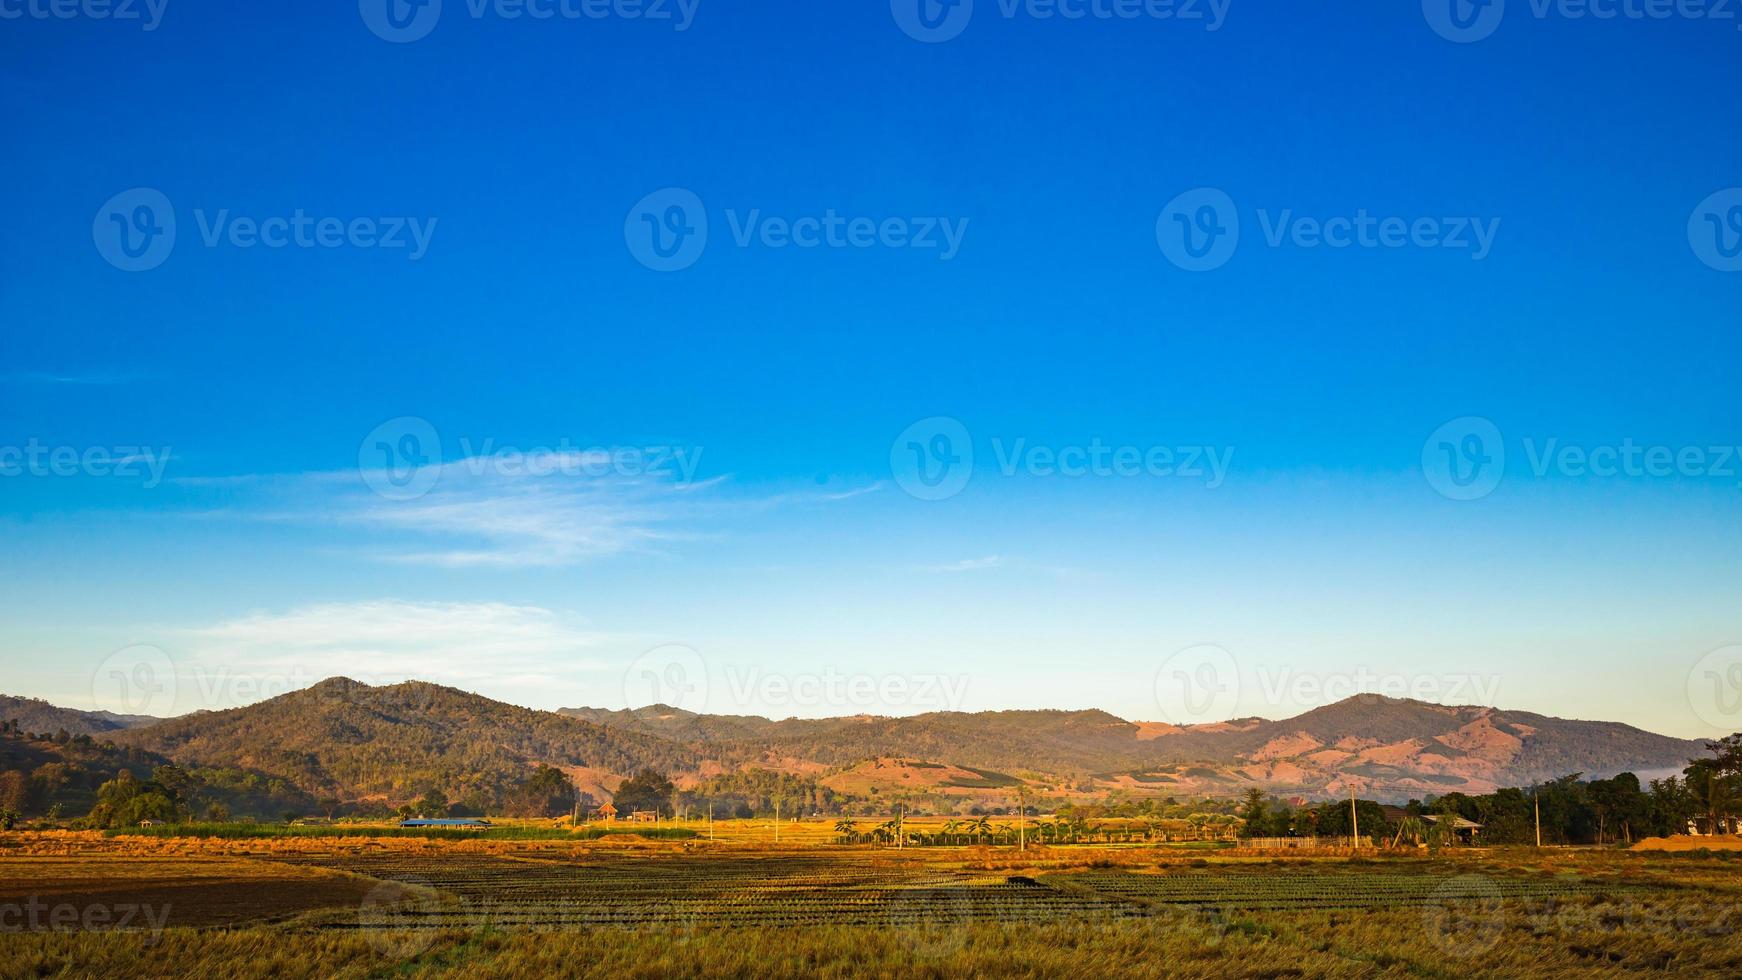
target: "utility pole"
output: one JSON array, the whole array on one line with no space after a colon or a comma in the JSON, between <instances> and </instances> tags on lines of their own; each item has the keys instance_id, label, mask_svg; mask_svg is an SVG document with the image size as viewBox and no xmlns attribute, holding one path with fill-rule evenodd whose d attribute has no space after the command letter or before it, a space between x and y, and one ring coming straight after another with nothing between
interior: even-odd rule
<instances>
[{"instance_id":1,"label":"utility pole","mask_svg":"<svg viewBox=\"0 0 1742 980\"><path fill-rule=\"evenodd\" d=\"M779 842L780 828L780 800L778 796L774 798L774 839L777 844Z\"/></svg>"},{"instance_id":2,"label":"utility pole","mask_svg":"<svg viewBox=\"0 0 1742 980\"><path fill-rule=\"evenodd\" d=\"M1355 789L1351 783L1350 791L1351 803L1352 839L1352 848L1358 848L1359 831L1358 826L1358 810L1356 804Z\"/></svg>"},{"instance_id":3,"label":"utility pole","mask_svg":"<svg viewBox=\"0 0 1742 980\"><path fill-rule=\"evenodd\" d=\"M1535 815L1535 830L1536 848L1540 850L1542 846L1540 810L1540 802L1539 793L1533 790L1533 804Z\"/></svg>"},{"instance_id":4,"label":"utility pole","mask_svg":"<svg viewBox=\"0 0 1742 980\"><path fill-rule=\"evenodd\" d=\"M710 800L708 818L708 840L714 841L714 829L713 825L714 817L714 804Z\"/></svg>"},{"instance_id":5,"label":"utility pole","mask_svg":"<svg viewBox=\"0 0 1742 980\"><path fill-rule=\"evenodd\" d=\"M898 805L896 816L896 825L897 845L898 851L904 848L904 830L903 832L904 805Z\"/></svg>"},{"instance_id":6,"label":"utility pole","mask_svg":"<svg viewBox=\"0 0 1742 980\"><path fill-rule=\"evenodd\" d=\"M1026 813L1025 794L1024 790L1020 785L1018 790L1019 800L1019 851L1026 851L1025 826Z\"/></svg>"},{"instance_id":7,"label":"utility pole","mask_svg":"<svg viewBox=\"0 0 1742 980\"><path fill-rule=\"evenodd\" d=\"M571 781L571 787L573 791L573 805L571 817L571 829L578 827L578 813L580 793L579 787Z\"/></svg>"}]
</instances>

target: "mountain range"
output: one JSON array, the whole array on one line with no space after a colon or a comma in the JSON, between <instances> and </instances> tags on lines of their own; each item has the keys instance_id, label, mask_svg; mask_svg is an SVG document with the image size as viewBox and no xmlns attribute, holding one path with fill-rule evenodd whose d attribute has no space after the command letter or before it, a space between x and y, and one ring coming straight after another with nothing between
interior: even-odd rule
<instances>
[{"instance_id":1,"label":"mountain range","mask_svg":"<svg viewBox=\"0 0 1742 980\"><path fill-rule=\"evenodd\" d=\"M453 799L502 800L541 763L564 769L586 790L600 796L641 767L660 769L682 787L750 769L788 773L849 796L1007 798L1018 785L1036 797L1078 798L1120 791L1131 795L1234 796L1255 785L1282 795L1320 797L1351 792L1390 802L1453 792L1480 793L1581 772L1594 777L1632 770L1643 776L1678 770L1704 749L1703 742L1661 736L1619 723L1559 719L1531 713L1359 695L1281 721L1256 718L1189 726L1127 721L1103 711L1013 711L773 720L760 717L697 714L662 705L625 711L570 707L553 712L518 707L423 681L375 687L344 678L333 679L246 707L159 720L56 708L41 701L0 697L0 719L18 719L25 730L85 734L186 765L235 768L278 777L309 793L351 802L399 803L437 787Z\"/></svg>"}]
</instances>

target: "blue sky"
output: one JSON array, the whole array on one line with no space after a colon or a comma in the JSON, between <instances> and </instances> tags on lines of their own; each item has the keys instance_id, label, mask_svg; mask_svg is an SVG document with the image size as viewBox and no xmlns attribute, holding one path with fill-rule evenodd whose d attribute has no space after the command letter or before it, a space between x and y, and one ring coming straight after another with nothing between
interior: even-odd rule
<instances>
[{"instance_id":1,"label":"blue sky","mask_svg":"<svg viewBox=\"0 0 1742 980\"><path fill-rule=\"evenodd\" d=\"M925 44L904 33L890 4L697 5L686 28L640 16L519 18L449 0L426 37L395 44L373 33L358 7L169 1L156 26L89 16L0 18L6 153L0 160L0 471L32 446L158 460L162 478L19 467L0 479L0 690L105 707L220 707L338 672L376 680L422 675L534 706L633 703L679 662L690 677L665 699L711 710L806 715L1016 707L1102 707L1126 717L1192 721L1296 713L1355 688L1403 684L1427 698L1619 720L1690 737L1742 728L1742 544L1736 398L1742 275L1726 265L1742 157L1732 73L1742 41L1734 21L1577 18L1514 1L1490 36L1454 44L1416 4L1230 3L1220 24L1153 17L1060 19L980 0L958 36ZM1049 452L1089 446L1229 454L1225 475L1059 475L1034 456L1000 466L1017 443ZM1169 259L1170 206L1200 187L1225 193L1241 235L1225 265L1194 272ZM177 237L160 265L126 272L101 236L141 187L169 202ZM707 243L684 269L657 271L634 236L676 188L701 204ZM499 452L548 450L576 465L622 447L680 447L694 470L530 475ZM1329 247L1297 223L1363 216L1486 246ZM1532 464L1552 446L1690 449L1694 465L1593 476L1574 463ZM414 431L440 462L426 494L378 493L372 453ZM254 245L232 225L300 215L373 228L332 247ZM975 458L958 493L929 500L902 463L941 432ZM1503 477L1475 498L1422 462L1464 446L1479 419L1481 450L1504 449ZM784 246L779 223L834 217L884 229L865 247ZM1213 681L1203 694L1169 688L1182 661ZM874 698L830 691L831 676L883 684ZM170 683L117 688L115 670Z\"/></svg>"}]
</instances>

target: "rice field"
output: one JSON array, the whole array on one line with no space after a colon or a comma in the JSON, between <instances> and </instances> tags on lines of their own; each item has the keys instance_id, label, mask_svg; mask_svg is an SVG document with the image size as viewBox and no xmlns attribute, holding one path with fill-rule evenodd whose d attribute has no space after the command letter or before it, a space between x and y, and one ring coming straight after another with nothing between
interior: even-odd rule
<instances>
[{"instance_id":1,"label":"rice field","mask_svg":"<svg viewBox=\"0 0 1742 980\"><path fill-rule=\"evenodd\" d=\"M890 976L1413 976L1740 975L1742 965L1742 879L1735 863L1710 857L1594 851L1494 852L1358 860L1205 856L1163 848L907 849L640 838L483 840L311 838L260 839L105 837L91 834L4 840L0 860L0 976L409 977L534 975L811 977ZM6 908L34 897L87 909L140 905L172 912L160 926L10 928Z\"/></svg>"}]
</instances>

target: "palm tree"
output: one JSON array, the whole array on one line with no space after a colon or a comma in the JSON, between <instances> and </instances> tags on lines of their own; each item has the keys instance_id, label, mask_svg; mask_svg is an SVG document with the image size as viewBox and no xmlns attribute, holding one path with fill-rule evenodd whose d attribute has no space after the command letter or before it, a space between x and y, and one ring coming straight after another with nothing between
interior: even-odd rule
<instances>
[{"instance_id":1,"label":"palm tree","mask_svg":"<svg viewBox=\"0 0 1742 980\"><path fill-rule=\"evenodd\" d=\"M972 829L975 835L983 841L991 832L990 824L988 818L982 814L973 824Z\"/></svg>"},{"instance_id":2,"label":"palm tree","mask_svg":"<svg viewBox=\"0 0 1742 980\"><path fill-rule=\"evenodd\" d=\"M856 822L851 819L842 819L835 824L835 831L842 839L842 843L853 843L857 837Z\"/></svg>"},{"instance_id":3,"label":"palm tree","mask_svg":"<svg viewBox=\"0 0 1742 980\"><path fill-rule=\"evenodd\" d=\"M1428 833L1428 828L1425 822L1415 816L1406 816L1399 822L1397 832L1392 843L1394 848L1407 839L1412 845L1424 842Z\"/></svg>"}]
</instances>

